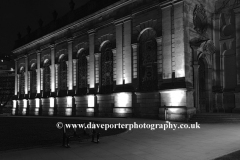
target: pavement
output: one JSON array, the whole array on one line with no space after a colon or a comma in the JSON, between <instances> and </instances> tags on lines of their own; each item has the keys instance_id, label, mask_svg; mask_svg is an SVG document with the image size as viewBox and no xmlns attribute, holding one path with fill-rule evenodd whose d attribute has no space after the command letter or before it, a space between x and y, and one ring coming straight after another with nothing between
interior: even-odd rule
<instances>
[{"instance_id":1,"label":"pavement","mask_svg":"<svg viewBox=\"0 0 240 160\"><path fill-rule=\"evenodd\" d=\"M159 129L154 130L146 129L133 129L120 134L101 138L99 144L93 143L86 141L80 143L76 142L71 142L71 148L65 148L59 145L47 147L19 150L9 151L0 153L0 159L3 160L60 160L124 160L158 160L156 159L165 160L210 160L230 153L235 151L240 150L240 123L227 123L223 124L200 124L200 129L165 129L167 130ZM79 119L88 119L100 121L108 123L113 123L132 124L135 122L138 124L169 124L164 121L148 119L122 118L81 118ZM183 123L169 122L172 124L181 124Z\"/></svg>"}]
</instances>

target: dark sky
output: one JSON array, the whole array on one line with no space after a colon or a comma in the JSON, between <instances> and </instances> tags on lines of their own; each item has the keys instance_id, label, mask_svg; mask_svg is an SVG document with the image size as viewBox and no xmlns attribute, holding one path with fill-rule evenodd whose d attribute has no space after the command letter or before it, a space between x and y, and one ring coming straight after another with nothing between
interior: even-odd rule
<instances>
[{"instance_id":1,"label":"dark sky","mask_svg":"<svg viewBox=\"0 0 240 160\"><path fill-rule=\"evenodd\" d=\"M56 10L58 14L58 18L70 11L69 4L70 0L0 0L0 55L10 54L13 49L14 43L17 38L17 34L20 32L23 38L27 33L27 26L29 25L31 29L31 32L38 28L38 22L40 18L44 21L43 25L47 24L53 20L52 11ZM89 0L73 0L75 4L75 9L84 4Z\"/></svg>"}]
</instances>

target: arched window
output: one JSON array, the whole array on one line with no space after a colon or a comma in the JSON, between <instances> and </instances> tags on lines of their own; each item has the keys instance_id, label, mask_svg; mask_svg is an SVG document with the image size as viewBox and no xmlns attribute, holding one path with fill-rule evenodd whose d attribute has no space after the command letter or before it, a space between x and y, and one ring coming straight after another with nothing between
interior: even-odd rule
<instances>
[{"instance_id":1,"label":"arched window","mask_svg":"<svg viewBox=\"0 0 240 160\"><path fill-rule=\"evenodd\" d=\"M80 91L80 93L86 93L87 89L87 82L88 78L87 71L88 63L87 65L87 60L86 55L87 57L87 51L85 50L83 50L79 53L78 58L78 87Z\"/></svg>"},{"instance_id":2,"label":"arched window","mask_svg":"<svg viewBox=\"0 0 240 160\"><path fill-rule=\"evenodd\" d=\"M101 92L105 92L109 93L112 92L113 86L113 55L111 45L111 43L107 42L106 45L105 43L101 49L101 89L102 87Z\"/></svg>"},{"instance_id":3,"label":"arched window","mask_svg":"<svg viewBox=\"0 0 240 160\"><path fill-rule=\"evenodd\" d=\"M23 94L21 95L25 94L25 73L24 75L25 71L24 73L24 68L23 66L20 70L20 81L19 85L21 86L19 86L20 92L19 90L20 94Z\"/></svg>"},{"instance_id":4,"label":"arched window","mask_svg":"<svg viewBox=\"0 0 240 160\"><path fill-rule=\"evenodd\" d=\"M140 46L139 60L140 64L139 63L140 86L140 90L145 91L149 91L156 90L158 89L157 66L157 43L155 37L155 31L152 29L146 29L141 35L139 40Z\"/></svg>"},{"instance_id":5,"label":"arched window","mask_svg":"<svg viewBox=\"0 0 240 160\"><path fill-rule=\"evenodd\" d=\"M36 64L34 63L31 67L30 82L30 89L31 93L36 93L37 91L36 87L38 86L35 84L37 84L36 79L37 81L36 75L37 77L36 72Z\"/></svg>"},{"instance_id":6,"label":"arched window","mask_svg":"<svg viewBox=\"0 0 240 160\"><path fill-rule=\"evenodd\" d=\"M61 56L59 67L59 90L66 91L67 91L67 66L66 62L67 60L67 56L63 56L62 58Z\"/></svg>"},{"instance_id":7,"label":"arched window","mask_svg":"<svg viewBox=\"0 0 240 160\"><path fill-rule=\"evenodd\" d=\"M44 66L43 71L43 91L46 92L50 92L50 61L48 60L44 63L43 68Z\"/></svg>"}]
</instances>

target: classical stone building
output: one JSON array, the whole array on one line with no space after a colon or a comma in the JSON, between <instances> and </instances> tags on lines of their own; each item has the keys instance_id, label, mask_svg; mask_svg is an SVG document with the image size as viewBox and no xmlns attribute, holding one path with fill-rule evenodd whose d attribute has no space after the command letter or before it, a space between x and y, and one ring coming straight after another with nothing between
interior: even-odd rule
<instances>
[{"instance_id":1,"label":"classical stone building","mask_svg":"<svg viewBox=\"0 0 240 160\"><path fill-rule=\"evenodd\" d=\"M240 2L235 0L168 0L164 1L156 0L107 0L103 1L97 0L92 0L82 7L74 10L74 6L71 2L71 11L64 17L57 19L55 14L54 20L46 26L42 26L36 31L18 40L13 52L17 57L15 64L15 95L13 115L47 115L80 116L123 117L142 117L166 119L183 121L198 112L237 112L240 108L240 63Z\"/></svg>"}]
</instances>

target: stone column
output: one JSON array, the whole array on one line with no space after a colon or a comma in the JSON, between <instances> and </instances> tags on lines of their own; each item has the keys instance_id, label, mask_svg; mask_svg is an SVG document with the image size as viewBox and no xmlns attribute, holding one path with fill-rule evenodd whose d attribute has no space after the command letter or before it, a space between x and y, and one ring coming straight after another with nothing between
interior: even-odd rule
<instances>
[{"instance_id":1,"label":"stone column","mask_svg":"<svg viewBox=\"0 0 240 160\"><path fill-rule=\"evenodd\" d=\"M98 83L100 82L100 63L99 58L101 53L95 53L95 79L96 77L95 82Z\"/></svg>"},{"instance_id":2,"label":"stone column","mask_svg":"<svg viewBox=\"0 0 240 160\"><path fill-rule=\"evenodd\" d=\"M88 70L90 78L89 76L89 82L90 88L95 88L95 64L94 49L94 42L95 34L95 30L91 30L87 33L89 33L89 70Z\"/></svg>"},{"instance_id":3,"label":"stone column","mask_svg":"<svg viewBox=\"0 0 240 160\"><path fill-rule=\"evenodd\" d=\"M219 44L220 36L220 30L219 32L220 26L219 15L217 14L218 15L214 15L213 24L214 31L213 34L213 41L215 45L215 53L213 55L213 68L214 74L213 72L214 76L213 74L214 81L215 80L213 85L216 86L220 87L221 85L220 78L221 80L220 75L220 42Z\"/></svg>"},{"instance_id":4,"label":"stone column","mask_svg":"<svg viewBox=\"0 0 240 160\"><path fill-rule=\"evenodd\" d=\"M77 65L76 67L77 63L77 59L73 59L73 86L76 87L77 85Z\"/></svg>"},{"instance_id":5,"label":"stone column","mask_svg":"<svg viewBox=\"0 0 240 160\"><path fill-rule=\"evenodd\" d=\"M234 8L235 16L235 21L236 27L235 25L236 31L236 58L237 74L237 89L236 87L237 92L235 94L235 109L234 107L233 112L238 112L239 114L240 110L240 91L239 93L240 89L240 8L236 8L235 10Z\"/></svg>"},{"instance_id":6,"label":"stone column","mask_svg":"<svg viewBox=\"0 0 240 160\"><path fill-rule=\"evenodd\" d=\"M235 10L234 8L235 16L235 23L236 27L235 25L236 31L236 59L237 65L236 63L237 69L237 86L239 87L237 87L240 92L240 8L236 8Z\"/></svg>"},{"instance_id":7,"label":"stone column","mask_svg":"<svg viewBox=\"0 0 240 160\"><path fill-rule=\"evenodd\" d=\"M122 22L119 22L115 24L116 26L116 53L117 51L116 59L116 71L118 74L116 76L116 85L120 85L123 84L123 29L122 29L123 27Z\"/></svg>"},{"instance_id":8,"label":"stone column","mask_svg":"<svg viewBox=\"0 0 240 160\"><path fill-rule=\"evenodd\" d=\"M116 71L116 49L112 49L113 57L113 81L116 81L117 72Z\"/></svg>"},{"instance_id":9,"label":"stone column","mask_svg":"<svg viewBox=\"0 0 240 160\"><path fill-rule=\"evenodd\" d=\"M40 55L41 53L38 49L37 54L37 93L40 94L41 90L41 78L40 63L41 63L40 60Z\"/></svg>"},{"instance_id":10,"label":"stone column","mask_svg":"<svg viewBox=\"0 0 240 160\"><path fill-rule=\"evenodd\" d=\"M55 79L55 88L58 88L58 68L59 64L55 64L55 72L56 70Z\"/></svg>"},{"instance_id":11,"label":"stone column","mask_svg":"<svg viewBox=\"0 0 240 160\"><path fill-rule=\"evenodd\" d=\"M43 70L45 69L41 68L40 69L40 88L42 92L43 90Z\"/></svg>"},{"instance_id":12,"label":"stone column","mask_svg":"<svg viewBox=\"0 0 240 160\"><path fill-rule=\"evenodd\" d=\"M157 62L158 74L161 74L162 72L163 65L162 52L162 37L158 37L157 39L156 37L157 45Z\"/></svg>"},{"instance_id":13,"label":"stone column","mask_svg":"<svg viewBox=\"0 0 240 160\"><path fill-rule=\"evenodd\" d=\"M55 45L53 44L50 46L51 50L51 92L55 92L55 87L56 89L55 84Z\"/></svg>"},{"instance_id":14,"label":"stone column","mask_svg":"<svg viewBox=\"0 0 240 160\"><path fill-rule=\"evenodd\" d=\"M134 79L138 78L138 44L136 43L134 44L132 44L133 54L133 77Z\"/></svg>"},{"instance_id":15,"label":"stone column","mask_svg":"<svg viewBox=\"0 0 240 160\"><path fill-rule=\"evenodd\" d=\"M73 67L72 62L73 64L72 57L72 46L73 38L69 38L68 41L68 90L73 90Z\"/></svg>"},{"instance_id":16,"label":"stone column","mask_svg":"<svg viewBox=\"0 0 240 160\"><path fill-rule=\"evenodd\" d=\"M195 107L198 112L199 110L199 80L198 79L199 73L198 68L199 70L199 65L195 63L194 63L193 67L194 71L194 86L195 100Z\"/></svg>"},{"instance_id":17,"label":"stone column","mask_svg":"<svg viewBox=\"0 0 240 160\"><path fill-rule=\"evenodd\" d=\"M29 57L25 56L25 94L28 94L28 58Z\"/></svg>"},{"instance_id":18,"label":"stone column","mask_svg":"<svg viewBox=\"0 0 240 160\"><path fill-rule=\"evenodd\" d=\"M167 7L162 8L162 34L163 32L162 39L163 44L162 42L163 60L163 79L170 79L172 76L172 28L171 11L171 5L165 6Z\"/></svg>"},{"instance_id":19,"label":"stone column","mask_svg":"<svg viewBox=\"0 0 240 160\"><path fill-rule=\"evenodd\" d=\"M14 95L17 95L18 91L18 73L17 75L18 66L17 59L15 59L15 91Z\"/></svg>"},{"instance_id":20,"label":"stone column","mask_svg":"<svg viewBox=\"0 0 240 160\"><path fill-rule=\"evenodd\" d=\"M131 42L131 38L132 32L131 34L132 28L132 21L129 17L129 19L124 20L124 27L123 46L124 44L123 49L123 72L125 84L133 83L132 82L132 53Z\"/></svg>"},{"instance_id":21,"label":"stone column","mask_svg":"<svg viewBox=\"0 0 240 160\"><path fill-rule=\"evenodd\" d=\"M185 77L185 49L184 44L185 46L186 41L184 41L184 29L184 16L183 12L184 6L184 2L182 1L178 2L175 2L174 5L173 21L173 25L174 33L172 33L172 72L175 72L175 77L177 78L181 77Z\"/></svg>"}]
</instances>

